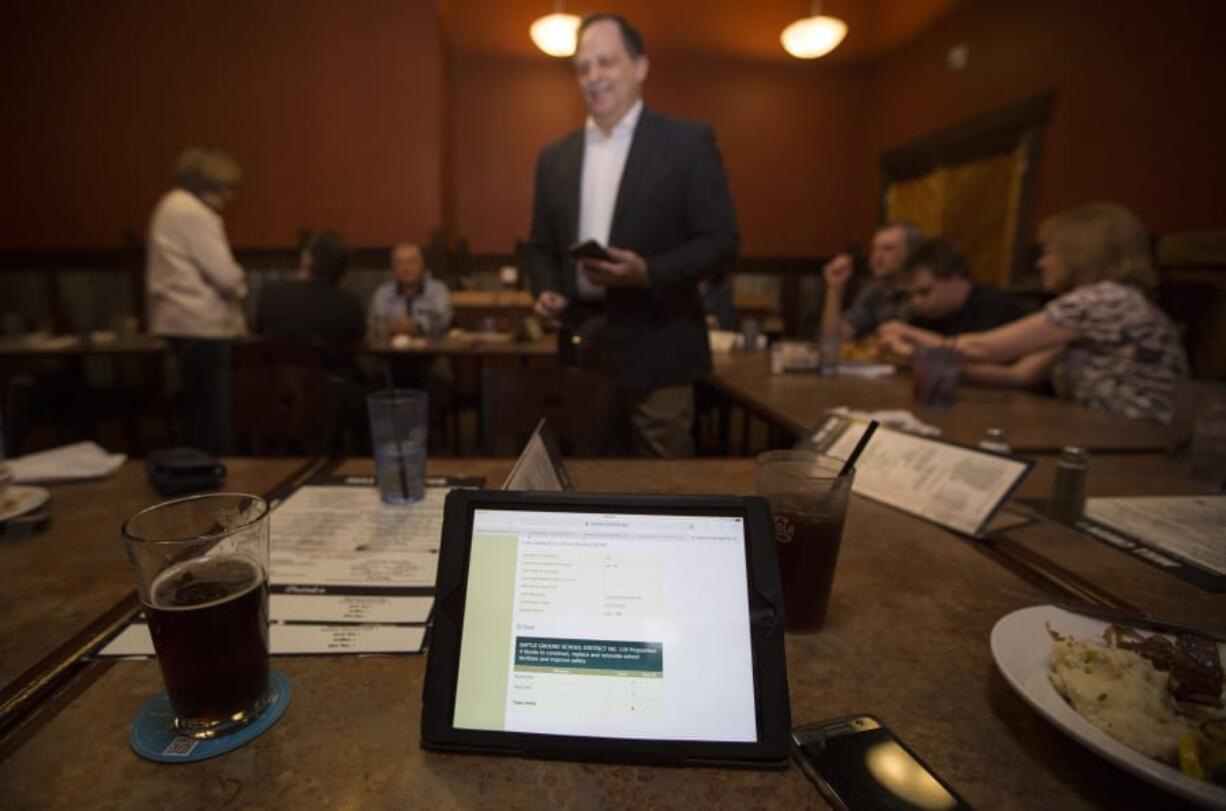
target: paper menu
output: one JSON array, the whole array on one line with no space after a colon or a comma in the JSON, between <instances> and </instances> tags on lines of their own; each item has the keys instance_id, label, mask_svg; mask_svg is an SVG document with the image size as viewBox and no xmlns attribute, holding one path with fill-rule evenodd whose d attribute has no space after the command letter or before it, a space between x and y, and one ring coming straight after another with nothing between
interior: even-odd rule
<instances>
[{"instance_id":1,"label":"paper menu","mask_svg":"<svg viewBox=\"0 0 1226 811\"><path fill-rule=\"evenodd\" d=\"M1121 533L1145 545L1174 556L1219 576L1226 576L1226 544L1223 539L1226 522L1226 495L1207 496L1169 496L1114 498L1092 498L1087 500L1085 518Z\"/></svg>"},{"instance_id":2,"label":"paper menu","mask_svg":"<svg viewBox=\"0 0 1226 811\"><path fill-rule=\"evenodd\" d=\"M446 494L454 486L479 486L480 479L428 480L424 500L405 506L383 505L370 479L324 480L300 488L275 507L270 519L270 644L272 653L406 653L420 650L431 611ZM138 619L97 654L103 657L153 655L152 643L142 619Z\"/></svg>"},{"instance_id":3,"label":"paper menu","mask_svg":"<svg viewBox=\"0 0 1226 811\"><path fill-rule=\"evenodd\" d=\"M377 593L385 589L434 588L445 498L449 488L427 487L424 499L407 507L390 507L381 503L376 489L337 485L307 485L294 493L272 513L271 587L275 593L296 586L316 587L311 593Z\"/></svg>"},{"instance_id":4,"label":"paper menu","mask_svg":"<svg viewBox=\"0 0 1226 811\"><path fill-rule=\"evenodd\" d=\"M882 426L875 434L858 460L853 492L969 535L982 535L996 511L1030 469L1032 462L1019 458L997 454L928 437L916 436ZM810 444L820 452L839 459L849 456L866 427L867 423L830 415L811 436Z\"/></svg>"},{"instance_id":5,"label":"paper menu","mask_svg":"<svg viewBox=\"0 0 1226 811\"><path fill-rule=\"evenodd\" d=\"M373 625L274 624L270 626L270 651L272 655L347 654L378 654L411 653L421 650L426 630L425 626ZM105 658L142 658L154 655L154 649L147 625L143 622L136 622L129 625L98 654Z\"/></svg>"}]
</instances>

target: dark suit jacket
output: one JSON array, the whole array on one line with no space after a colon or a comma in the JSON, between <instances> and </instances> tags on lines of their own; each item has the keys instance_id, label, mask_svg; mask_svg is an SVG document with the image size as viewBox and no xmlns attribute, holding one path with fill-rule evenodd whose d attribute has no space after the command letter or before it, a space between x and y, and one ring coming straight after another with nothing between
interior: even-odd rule
<instances>
[{"instance_id":1,"label":"dark suit jacket","mask_svg":"<svg viewBox=\"0 0 1226 811\"><path fill-rule=\"evenodd\" d=\"M651 286L643 288L608 288L605 301L607 318L602 369L628 389L647 390L689 383L710 372L711 360L698 281L717 277L735 256L739 243L735 213L713 131L709 126L668 118L644 106L637 124L619 187L609 240L611 246L633 250L646 260ZM577 235L584 140L582 128L542 150L537 163L529 266L534 292L552 290L575 302L575 264L567 252Z\"/></svg>"}]
</instances>

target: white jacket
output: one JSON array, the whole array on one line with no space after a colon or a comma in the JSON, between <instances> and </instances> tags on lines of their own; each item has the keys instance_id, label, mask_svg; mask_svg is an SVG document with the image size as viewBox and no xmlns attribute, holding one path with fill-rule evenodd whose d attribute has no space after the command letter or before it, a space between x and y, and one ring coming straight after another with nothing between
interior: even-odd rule
<instances>
[{"instance_id":1,"label":"white jacket","mask_svg":"<svg viewBox=\"0 0 1226 811\"><path fill-rule=\"evenodd\" d=\"M174 189L161 198L152 216L147 241L146 287L150 332L154 335L207 338L237 337L247 331L241 303L247 292L244 270L234 261L225 233L221 217L194 195L184 189Z\"/></svg>"}]
</instances>

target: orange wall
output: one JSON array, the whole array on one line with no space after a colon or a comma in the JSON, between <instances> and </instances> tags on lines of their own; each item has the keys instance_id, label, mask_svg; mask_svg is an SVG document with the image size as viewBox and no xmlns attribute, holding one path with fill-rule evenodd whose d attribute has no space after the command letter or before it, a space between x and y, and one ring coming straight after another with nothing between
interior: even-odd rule
<instances>
[{"instance_id":1,"label":"orange wall","mask_svg":"<svg viewBox=\"0 0 1226 811\"><path fill-rule=\"evenodd\" d=\"M584 114L569 63L562 60L479 59L458 57L452 63L455 202L455 233L469 241L470 250L480 253L510 253L516 239L528 236L535 162L538 149L573 128Z\"/></svg>"},{"instance_id":2,"label":"orange wall","mask_svg":"<svg viewBox=\"0 0 1226 811\"><path fill-rule=\"evenodd\" d=\"M244 165L248 179L226 222L233 244L245 246L287 246L302 226L341 225L356 244L387 243L406 235L422 237L440 222L441 56L433 3L375 0L344 4L326 0L218 0L184 3L149 0L31 0L7 6L0 50L0 88L5 96L8 187L0 229L0 247L99 247L119 245L125 230L142 235L155 199L169 186L175 157L184 146L197 143L228 148Z\"/></svg>"},{"instance_id":3,"label":"orange wall","mask_svg":"<svg viewBox=\"0 0 1226 811\"><path fill-rule=\"evenodd\" d=\"M8 4L0 37L0 82L7 122L1 129L9 190L0 206L0 248L115 246L127 231L139 237L181 147L197 142L227 147L244 163L249 179L226 223L238 246L288 246L301 226L338 225L359 245L386 244L406 236L423 238L452 212L455 230L477 252L503 252L528 231L533 162L540 147L578 125L584 116L566 61L454 55L445 66L434 0L280 0L165 3L152 0L22 0ZM744 255L825 254L865 237L878 212L876 157L881 150L1048 87L1059 87L1057 108L1048 129L1036 193L1038 215L1090 199L1115 199L1134 207L1158 232L1226 224L1220 69L1226 2L1191 0L1162 4L1137 0L967 0L916 40L875 64L764 62L709 56L657 58L645 89L648 102L666 112L713 123L723 151L740 217ZM957 75L944 70L945 51L960 41L970 45L970 67Z\"/></svg>"},{"instance_id":4,"label":"orange wall","mask_svg":"<svg viewBox=\"0 0 1226 811\"><path fill-rule=\"evenodd\" d=\"M1057 104L1045 134L1035 201L1036 220L1065 207L1100 199L1117 201L1134 209L1155 232L1226 226L1226 117L1223 113L1222 55L1226 49L1226 4L1217 0L1181 0L1165 3L1136 0L1032 0L1028 2L982 1L964 4L935 27L871 70L870 134L874 153L1052 86L1058 88ZM969 45L969 68L957 74L945 70L945 52L959 42Z\"/></svg>"}]
</instances>

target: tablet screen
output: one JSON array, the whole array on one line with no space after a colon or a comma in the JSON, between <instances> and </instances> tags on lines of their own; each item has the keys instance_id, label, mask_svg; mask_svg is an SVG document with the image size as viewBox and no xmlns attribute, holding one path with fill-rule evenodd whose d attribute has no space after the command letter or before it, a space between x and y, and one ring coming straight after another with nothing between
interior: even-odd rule
<instances>
[{"instance_id":1,"label":"tablet screen","mask_svg":"<svg viewBox=\"0 0 1226 811\"><path fill-rule=\"evenodd\" d=\"M475 508L453 719L455 728L592 737L751 743L758 739L747 581L745 518L736 514L675 515Z\"/></svg>"}]
</instances>

